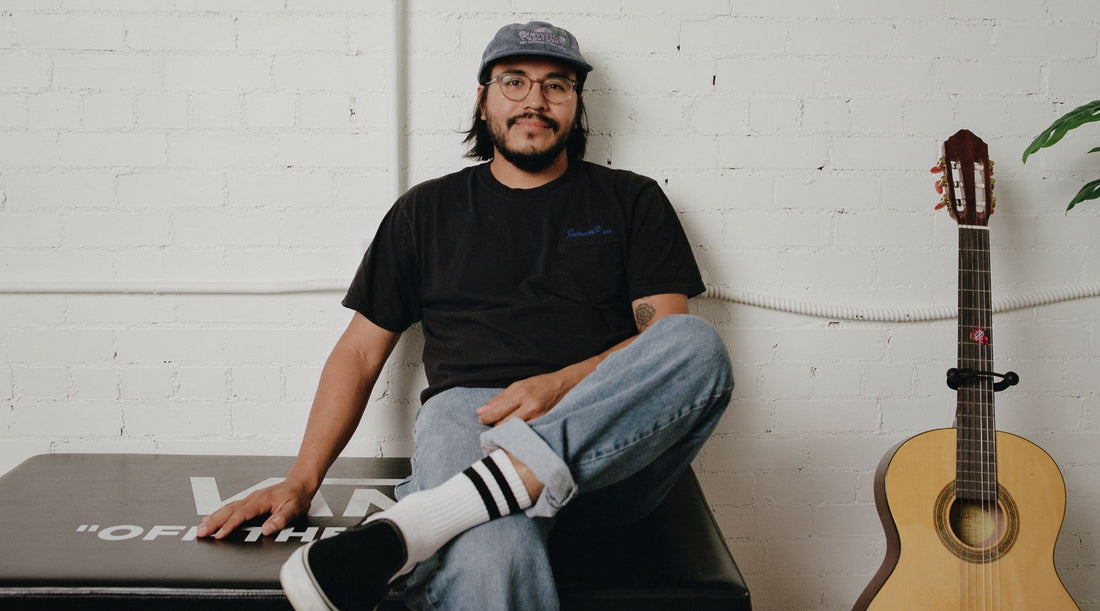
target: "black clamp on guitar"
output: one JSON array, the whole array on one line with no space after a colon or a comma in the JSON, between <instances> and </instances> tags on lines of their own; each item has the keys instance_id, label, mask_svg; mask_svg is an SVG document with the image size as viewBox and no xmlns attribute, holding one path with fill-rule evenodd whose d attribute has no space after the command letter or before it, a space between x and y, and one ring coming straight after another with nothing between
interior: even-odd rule
<instances>
[{"instance_id":1,"label":"black clamp on guitar","mask_svg":"<svg viewBox=\"0 0 1100 611\"><path fill-rule=\"evenodd\" d=\"M994 383L993 388L994 392L999 392L1019 383L1020 379L1018 375L1012 371L1003 374L987 371L980 371L969 369L949 368L946 374L946 382L949 388L957 391L961 383L981 377L998 378L1001 380Z\"/></svg>"}]
</instances>

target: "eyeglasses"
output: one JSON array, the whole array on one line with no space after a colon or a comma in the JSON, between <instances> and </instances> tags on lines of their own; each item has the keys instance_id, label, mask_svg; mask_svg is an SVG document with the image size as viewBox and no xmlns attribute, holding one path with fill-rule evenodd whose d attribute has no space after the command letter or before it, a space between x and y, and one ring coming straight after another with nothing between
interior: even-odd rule
<instances>
[{"instance_id":1,"label":"eyeglasses","mask_svg":"<svg viewBox=\"0 0 1100 611\"><path fill-rule=\"evenodd\" d=\"M483 85L488 86L495 82L499 84L501 91L506 98L516 102L523 101L529 95L534 83L539 83L543 97L551 104L563 104L572 98L576 87L576 82L568 78L554 76L543 79L534 79L520 73L504 72L489 80Z\"/></svg>"}]
</instances>

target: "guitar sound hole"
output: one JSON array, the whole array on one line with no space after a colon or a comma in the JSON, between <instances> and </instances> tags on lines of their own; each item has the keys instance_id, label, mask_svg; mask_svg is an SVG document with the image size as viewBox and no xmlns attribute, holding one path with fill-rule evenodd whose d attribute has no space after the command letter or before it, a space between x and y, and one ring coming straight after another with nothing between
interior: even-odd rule
<instances>
[{"instance_id":1,"label":"guitar sound hole","mask_svg":"<svg viewBox=\"0 0 1100 611\"><path fill-rule=\"evenodd\" d=\"M966 501L956 499L950 508L949 521L952 532L964 545L974 548L987 548L995 544L1001 537L1005 529L1005 522L1003 513L997 504Z\"/></svg>"},{"instance_id":2,"label":"guitar sound hole","mask_svg":"<svg viewBox=\"0 0 1100 611\"><path fill-rule=\"evenodd\" d=\"M1019 513L1013 498L1002 486L998 486L997 502L982 502L960 499L955 496L955 485L952 481L941 492L935 505L935 523L941 542L958 557L969 562L984 563L995 561L1011 549L1017 537L1019 528Z\"/></svg>"}]
</instances>

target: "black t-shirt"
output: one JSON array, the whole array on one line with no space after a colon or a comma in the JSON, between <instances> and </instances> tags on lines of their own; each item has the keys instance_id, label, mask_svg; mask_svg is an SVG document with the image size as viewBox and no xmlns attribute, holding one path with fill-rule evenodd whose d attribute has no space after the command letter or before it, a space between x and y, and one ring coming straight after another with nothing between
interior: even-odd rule
<instances>
[{"instance_id":1,"label":"black t-shirt","mask_svg":"<svg viewBox=\"0 0 1100 611\"><path fill-rule=\"evenodd\" d=\"M634 299L660 293L700 294L704 288L688 242L669 201L654 180L633 173L575 161L563 177L535 189L510 189L493 178L487 162L417 185L399 199L384 218L342 303L382 327L398 333L421 320L425 339L423 355L429 387L422 393L421 400L454 386L502 388L517 380L556 370L599 353L637 332L630 304Z\"/></svg>"}]
</instances>

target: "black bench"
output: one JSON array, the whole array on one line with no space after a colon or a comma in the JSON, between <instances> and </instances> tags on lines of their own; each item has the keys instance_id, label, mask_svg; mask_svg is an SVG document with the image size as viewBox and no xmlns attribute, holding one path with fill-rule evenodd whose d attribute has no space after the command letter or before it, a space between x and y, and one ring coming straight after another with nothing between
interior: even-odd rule
<instances>
[{"instance_id":1,"label":"black bench","mask_svg":"<svg viewBox=\"0 0 1100 611\"><path fill-rule=\"evenodd\" d=\"M94 454L54 454L33 457L0 478L0 609L290 609L277 578L279 566L302 541L327 535L358 522L372 504L383 508L391 503L393 485L409 473L407 458L341 458L332 468L308 516L272 537L259 536L258 520L224 541L195 540L194 526L200 518L225 501L286 473L292 458L256 457ZM556 536L550 542L563 609L735 609L750 609L749 593L690 470L675 486L661 506L641 523L585 536L583 543ZM383 609L404 609L396 590L379 607Z\"/></svg>"}]
</instances>

